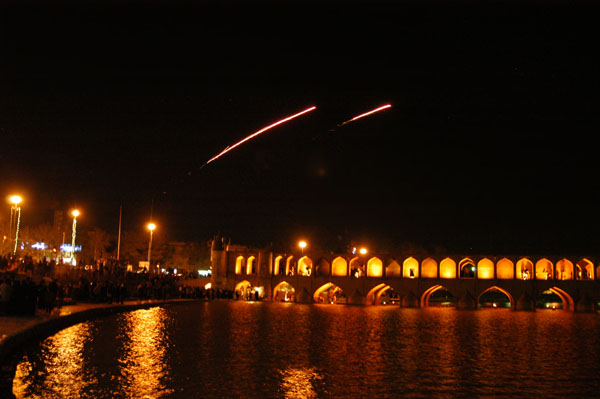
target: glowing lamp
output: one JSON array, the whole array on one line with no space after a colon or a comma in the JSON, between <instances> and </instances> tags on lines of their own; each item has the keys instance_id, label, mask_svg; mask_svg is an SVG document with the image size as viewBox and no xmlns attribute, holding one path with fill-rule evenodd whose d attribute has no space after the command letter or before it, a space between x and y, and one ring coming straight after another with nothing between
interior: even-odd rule
<instances>
[{"instance_id":1,"label":"glowing lamp","mask_svg":"<svg viewBox=\"0 0 600 399\"><path fill-rule=\"evenodd\" d=\"M359 251L360 254L363 255L367 254L367 249L365 248L361 248Z\"/></svg>"},{"instance_id":2,"label":"glowing lamp","mask_svg":"<svg viewBox=\"0 0 600 399\"><path fill-rule=\"evenodd\" d=\"M80 214L80 212L76 209L72 211L72 215L75 217L79 216Z\"/></svg>"},{"instance_id":3,"label":"glowing lamp","mask_svg":"<svg viewBox=\"0 0 600 399\"><path fill-rule=\"evenodd\" d=\"M21 201L22 203L22 197L18 195L14 195L10 197L10 202L15 205L18 205Z\"/></svg>"},{"instance_id":4,"label":"glowing lamp","mask_svg":"<svg viewBox=\"0 0 600 399\"><path fill-rule=\"evenodd\" d=\"M153 223L149 223L147 226L147 228L151 231L153 231L156 227L157 226Z\"/></svg>"}]
</instances>

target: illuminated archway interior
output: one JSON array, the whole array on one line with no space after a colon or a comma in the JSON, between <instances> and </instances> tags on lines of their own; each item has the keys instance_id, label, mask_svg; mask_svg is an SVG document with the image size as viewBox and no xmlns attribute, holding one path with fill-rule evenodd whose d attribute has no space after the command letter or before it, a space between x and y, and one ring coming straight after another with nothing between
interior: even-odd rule
<instances>
[{"instance_id":1,"label":"illuminated archway interior","mask_svg":"<svg viewBox=\"0 0 600 399\"><path fill-rule=\"evenodd\" d=\"M383 275L383 265L382 260L376 257L372 257L367 263L367 276L372 277L382 277Z\"/></svg>"},{"instance_id":2,"label":"illuminated archway interior","mask_svg":"<svg viewBox=\"0 0 600 399\"><path fill-rule=\"evenodd\" d=\"M327 303L331 304L340 303L345 303L347 299L342 289L333 283L329 282L317 289L313 295L313 301L317 303Z\"/></svg>"},{"instance_id":3,"label":"illuminated archway interior","mask_svg":"<svg viewBox=\"0 0 600 399\"><path fill-rule=\"evenodd\" d=\"M406 278L415 278L419 277L419 265L418 261L414 258L412 257L408 257L403 263L403 277Z\"/></svg>"},{"instance_id":4,"label":"illuminated archway interior","mask_svg":"<svg viewBox=\"0 0 600 399\"><path fill-rule=\"evenodd\" d=\"M489 288L480 294L478 301L478 307L499 308L510 308L515 305L514 299L511 294L507 291L501 288L495 286Z\"/></svg>"},{"instance_id":5,"label":"illuminated archway interior","mask_svg":"<svg viewBox=\"0 0 600 399\"><path fill-rule=\"evenodd\" d=\"M506 258L504 258L497 262L496 267L496 275L498 279L514 279L514 266L513 262Z\"/></svg>"},{"instance_id":6,"label":"illuminated archway interior","mask_svg":"<svg viewBox=\"0 0 600 399\"><path fill-rule=\"evenodd\" d=\"M333 260L332 265L332 275L335 276L347 276L347 268L348 270L346 258L345 259L341 257L337 257Z\"/></svg>"},{"instance_id":7,"label":"illuminated archway interior","mask_svg":"<svg viewBox=\"0 0 600 399\"><path fill-rule=\"evenodd\" d=\"M400 277L401 275L401 268L399 264L394 260L386 267L386 272L385 270L386 277Z\"/></svg>"},{"instance_id":8,"label":"illuminated archway interior","mask_svg":"<svg viewBox=\"0 0 600 399\"><path fill-rule=\"evenodd\" d=\"M465 258L459 262L460 278L474 278L476 274L476 269L475 262L469 258Z\"/></svg>"},{"instance_id":9,"label":"illuminated archway interior","mask_svg":"<svg viewBox=\"0 0 600 399\"><path fill-rule=\"evenodd\" d=\"M594 280L594 267L592 262L585 258L576 263L577 268L577 272L576 276L578 280Z\"/></svg>"},{"instance_id":10,"label":"illuminated archway interior","mask_svg":"<svg viewBox=\"0 0 600 399\"><path fill-rule=\"evenodd\" d=\"M434 259L430 258L427 258L422 261L421 268L421 277L428 278L437 278L438 271L438 267L437 263Z\"/></svg>"},{"instance_id":11,"label":"illuminated archway interior","mask_svg":"<svg viewBox=\"0 0 600 399\"><path fill-rule=\"evenodd\" d=\"M444 258L440 263L440 277L446 279L455 279L457 275L457 271L456 270L457 266L455 261L449 258Z\"/></svg>"},{"instance_id":12,"label":"illuminated archway interior","mask_svg":"<svg viewBox=\"0 0 600 399\"><path fill-rule=\"evenodd\" d=\"M238 256L236 259L235 270L235 274L237 275L241 275L242 273L243 268L244 258L243 256Z\"/></svg>"},{"instance_id":13,"label":"illuminated archway interior","mask_svg":"<svg viewBox=\"0 0 600 399\"><path fill-rule=\"evenodd\" d=\"M255 274L256 270L255 269L255 256L249 256L247 262L246 274L249 275Z\"/></svg>"},{"instance_id":14,"label":"illuminated archway interior","mask_svg":"<svg viewBox=\"0 0 600 399\"><path fill-rule=\"evenodd\" d=\"M285 281L283 281L276 285L273 290L273 301L291 302L295 301L295 290L293 286Z\"/></svg>"},{"instance_id":15,"label":"illuminated archway interior","mask_svg":"<svg viewBox=\"0 0 600 399\"><path fill-rule=\"evenodd\" d=\"M516 273L517 279L525 280L529 280L533 278L534 273L533 272L533 264L529 259L523 258L518 261L516 265Z\"/></svg>"},{"instance_id":16,"label":"illuminated archway interior","mask_svg":"<svg viewBox=\"0 0 600 399\"><path fill-rule=\"evenodd\" d=\"M544 258L537 261L535 267L535 271L536 279L541 280L546 280L553 279L554 274L554 270L553 263Z\"/></svg>"},{"instance_id":17,"label":"illuminated archway interior","mask_svg":"<svg viewBox=\"0 0 600 399\"><path fill-rule=\"evenodd\" d=\"M304 256L298 260L298 275L303 276L309 276L312 274L313 264L312 260L308 257Z\"/></svg>"},{"instance_id":18,"label":"illuminated archway interior","mask_svg":"<svg viewBox=\"0 0 600 399\"><path fill-rule=\"evenodd\" d=\"M556 280L570 280L574 279L574 270L573 263L567 259L563 258L556 263Z\"/></svg>"},{"instance_id":19,"label":"illuminated archway interior","mask_svg":"<svg viewBox=\"0 0 600 399\"><path fill-rule=\"evenodd\" d=\"M436 307L451 307L456 306L456 303L459 299L453 295L447 288L441 285L435 285L426 290L422 295L420 301L420 306L423 307L435 306Z\"/></svg>"},{"instance_id":20,"label":"illuminated archway interior","mask_svg":"<svg viewBox=\"0 0 600 399\"><path fill-rule=\"evenodd\" d=\"M493 279L494 277L494 262L487 258L484 258L478 262L477 273L477 277L480 279Z\"/></svg>"},{"instance_id":21,"label":"illuminated archway interior","mask_svg":"<svg viewBox=\"0 0 600 399\"><path fill-rule=\"evenodd\" d=\"M280 255L281 256L277 256L274 261L274 269L273 274L276 275L283 274L283 269L281 266L281 261L283 257Z\"/></svg>"}]
</instances>

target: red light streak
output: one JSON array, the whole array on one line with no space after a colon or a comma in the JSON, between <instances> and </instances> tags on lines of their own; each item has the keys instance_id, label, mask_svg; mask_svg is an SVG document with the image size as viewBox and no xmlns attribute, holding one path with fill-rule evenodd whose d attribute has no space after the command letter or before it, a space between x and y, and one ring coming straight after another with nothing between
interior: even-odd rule
<instances>
[{"instance_id":1,"label":"red light streak","mask_svg":"<svg viewBox=\"0 0 600 399\"><path fill-rule=\"evenodd\" d=\"M354 121L372 114L386 109L391 108L391 104L387 104L385 105L377 108L367 112L354 117L351 119L338 125L338 126L342 126L349 123Z\"/></svg>"},{"instance_id":2,"label":"red light streak","mask_svg":"<svg viewBox=\"0 0 600 399\"><path fill-rule=\"evenodd\" d=\"M224 150L206 162L205 165L219 158L242 144L263 133L277 126L293 119L316 109L316 105L306 109L293 115L287 117L271 124L250 135L234 144L225 148Z\"/></svg>"}]
</instances>

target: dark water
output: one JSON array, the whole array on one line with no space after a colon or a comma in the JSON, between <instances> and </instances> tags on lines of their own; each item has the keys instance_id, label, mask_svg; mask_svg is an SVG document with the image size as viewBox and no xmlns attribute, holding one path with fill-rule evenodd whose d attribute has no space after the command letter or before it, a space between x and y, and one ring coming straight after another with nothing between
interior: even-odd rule
<instances>
[{"instance_id":1,"label":"dark water","mask_svg":"<svg viewBox=\"0 0 600 399\"><path fill-rule=\"evenodd\" d=\"M596 314L574 314L561 311L516 312L504 309L483 309L475 311L458 311L450 308L406 309L395 307L361 307L337 305L312 305L215 301L135 311L73 326L31 348L18 366L13 388L17 398L402 398L497 398L502 397L539 398L600 397L600 317Z\"/></svg>"}]
</instances>

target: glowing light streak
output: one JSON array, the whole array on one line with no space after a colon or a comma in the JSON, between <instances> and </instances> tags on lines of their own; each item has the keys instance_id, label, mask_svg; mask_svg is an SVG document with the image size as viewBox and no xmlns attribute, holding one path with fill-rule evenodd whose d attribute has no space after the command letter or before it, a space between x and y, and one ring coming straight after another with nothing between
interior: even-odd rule
<instances>
[{"instance_id":1,"label":"glowing light streak","mask_svg":"<svg viewBox=\"0 0 600 399\"><path fill-rule=\"evenodd\" d=\"M391 104L387 104L385 105L377 108L359 115L354 117L353 118L338 125L339 126L343 126L347 124L357 120L375 113L378 112L382 111L386 109L391 108Z\"/></svg>"},{"instance_id":2,"label":"glowing light streak","mask_svg":"<svg viewBox=\"0 0 600 399\"><path fill-rule=\"evenodd\" d=\"M248 141L257 136L275 127L291 120L316 109L317 107L313 106L293 115L287 117L271 124L250 135L234 144L225 148L224 150L206 162L205 165L221 157L232 150Z\"/></svg>"}]
</instances>

